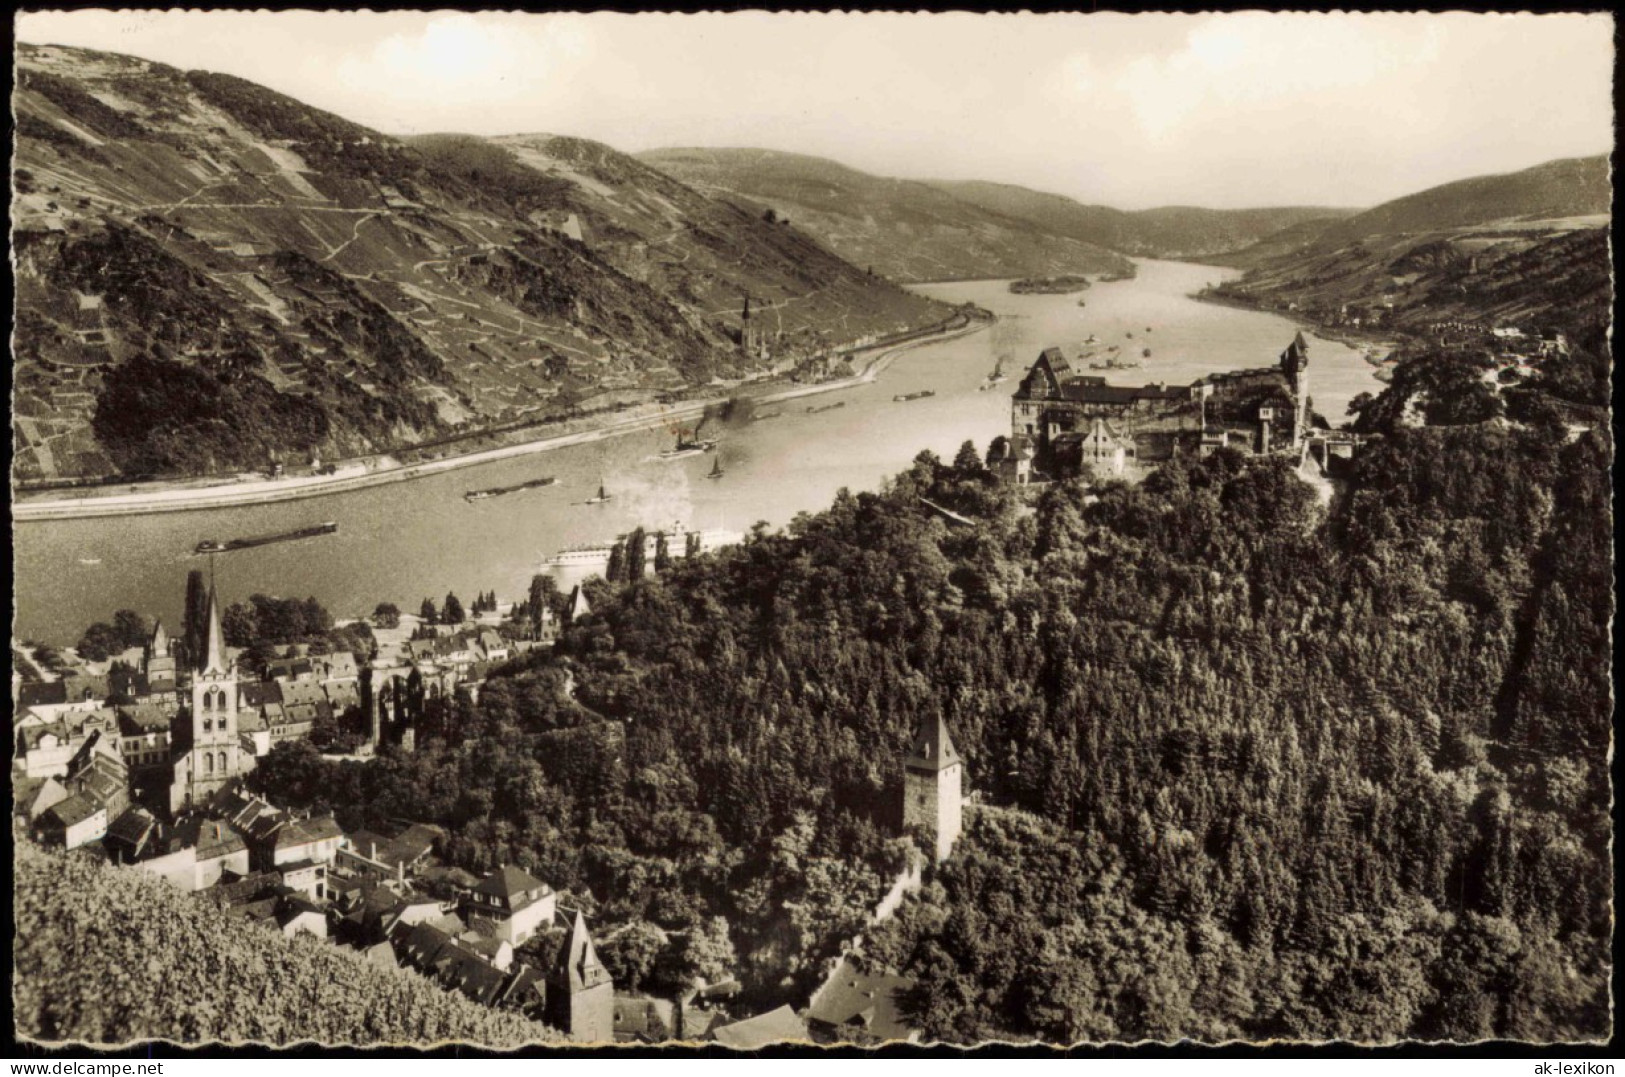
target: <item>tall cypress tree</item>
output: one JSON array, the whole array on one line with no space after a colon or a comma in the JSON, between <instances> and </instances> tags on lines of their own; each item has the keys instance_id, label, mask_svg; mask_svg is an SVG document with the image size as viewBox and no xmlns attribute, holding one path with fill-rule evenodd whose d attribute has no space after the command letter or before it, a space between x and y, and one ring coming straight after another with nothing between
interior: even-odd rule
<instances>
[{"instance_id":1,"label":"tall cypress tree","mask_svg":"<svg viewBox=\"0 0 1625 1077\"><path fill-rule=\"evenodd\" d=\"M204 636L207 630L208 606L207 590L201 570L193 569L188 573L182 631L182 640L186 659L193 662L202 651L204 646Z\"/></svg>"},{"instance_id":2,"label":"tall cypress tree","mask_svg":"<svg viewBox=\"0 0 1625 1077\"><path fill-rule=\"evenodd\" d=\"M640 526L628 536L626 547L626 579L630 582L635 582L643 578L646 566L647 550L646 534Z\"/></svg>"},{"instance_id":3,"label":"tall cypress tree","mask_svg":"<svg viewBox=\"0 0 1625 1077\"><path fill-rule=\"evenodd\" d=\"M544 574L535 574L530 584L528 601L529 605L528 612L533 631L539 631L543 622L544 612L552 601L556 593L556 585L552 576Z\"/></svg>"}]
</instances>

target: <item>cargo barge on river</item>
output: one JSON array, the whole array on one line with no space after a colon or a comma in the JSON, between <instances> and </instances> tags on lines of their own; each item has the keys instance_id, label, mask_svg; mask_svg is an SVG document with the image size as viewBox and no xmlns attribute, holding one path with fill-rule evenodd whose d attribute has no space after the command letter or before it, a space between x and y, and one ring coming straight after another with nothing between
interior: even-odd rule
<instances>
[{"instance_id":1,"label":"cargo barge on river","mask_svg":"<svg viewBox=\"0 0 1625 1077\"><path fill-rule=\"evenodd\" d=\"M280 534L232 539L224 541L206 540L198 543L193 552L198 555L221 553L336 533L338 529L337 523L330 521L318 525Z\"/></svg>"}]
</instances>

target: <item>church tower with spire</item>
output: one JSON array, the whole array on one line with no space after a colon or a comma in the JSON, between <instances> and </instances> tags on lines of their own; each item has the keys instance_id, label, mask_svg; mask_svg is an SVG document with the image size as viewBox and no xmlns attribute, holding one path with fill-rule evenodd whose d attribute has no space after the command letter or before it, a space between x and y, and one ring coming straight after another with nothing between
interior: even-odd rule
<instances>
[{"instance_id":1,"label":"church tower with spire","mask_svg":"<svg viewBox=\"0 0 1625 1077\"><path fill-rule=\"evenodd\" d=\"M609 972L600 961L582 914L575 910L569 934L560 949L557 961L547 977L544 1016L546 1023L568 1035L571 1041L578 1043L614 1043L614 986Z\"/></svg>"},{"instance_id":2,"label":"church tower with spire","mask_svg":"<svg viewBox=\"0 0 1625 1077\"><path fill-rule=\"evenodd\" d=\"M925 719L916 735L905 764L903 820L905 831L920 838L937 863L946 859L962 829L962 761L950 738L944 719L940 715Z\"/></svg>"},{"instance_id":3,"label":"church tower with spire","mask_svg":"<svg viewBox=\"0 0 1625 1077\"><path fill-rule=\"evenodd\" d=\"M765 357L767 353L766 337L759 318L753 322L750 295L746 293L741 314L740 344L742 350L751 357Z\"/></svg>"},{"instance_id":4,"label":"church tower with spire","mask_svg":"<svg viewBox=\"0 0 1625 1077\"><path fill-rule=\"evenodd\" d=\"M171 811L202 803L243 770L242 752L237 729L238 687L235 672L227 658L216 591L211 584L201 652L193 662L190 709L181 729L182 743L175 759L175 773L171 793Z\"/></svg>"}]
</instances>

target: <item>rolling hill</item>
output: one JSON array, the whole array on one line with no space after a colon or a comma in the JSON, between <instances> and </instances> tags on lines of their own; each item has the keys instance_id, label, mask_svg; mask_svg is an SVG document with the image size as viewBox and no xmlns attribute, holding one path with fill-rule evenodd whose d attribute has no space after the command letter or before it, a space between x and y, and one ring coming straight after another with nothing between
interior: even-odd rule
<instances>
[{"instance_id":1,"label":"rolling hill","mask_svg":"<svg viewBox=\"0 0 1625 1077\"><path fill-rule=\"evenodd\" d=\"M1384 203L1332 225L1322 232L1314 245L1322 249L1338 247L1367 236L1430 232L1489 224L1577 217L1610 213L1612 194L1609 162L1605 155L1552 161L1514 173L1475 177L1438 186Z\"/></svg>"},{"instance_id":2,"label":"rolling hill","mask_svg":"<svg viewBox=\"0 0 1625 1077\"><path fill-rule=\"evenodd\" d=\"M1084 273L1132 273L1132 262L1098 243L1049 230L1043 224L977 205L929 183L877 177L822 158L766 150L675 148L640 153L639 159L703 192L738 202L755 214L773 213L789 217L847 260L899 281L1001 278Z\"/></svg>"},{"instance_id":3,"label":"rolling hill","mask_svg":"<svg viewBox=\"0 0 1625 1077\"><path fill-rule=\"evenodd\" d=\"M1218 289L1216 295L1262 307L1293 310L1322 323L1412 332L1430 323L1454 320L1532 327L1550 325L1590 331L1607 324L1613 300L1607 230L1611 196L1607 159L1599 157L1555 161L1512 174L1471 178L1409 195L1332 224L1293 249L1283 249L1278 236L1225 259L1248 270L1245 276Z\"/></svg>"},{"instance_id":4,"label":"rolling hill","mask_svg":"<svg viewBox=\"0 0 1625 1077\"><path fill-rule=\"evenodd\" d=\"M747 295L770 322L774 361L941 319L947 309L842 261L800 230L705 196L603 145L540 135L497 141L451 136L399 141L241 79L75 48L18 46L13 211L18 316L14 341L14 478L20 482L141 475L194 475L387 450L429 439L637 400L763 369L769 362L738 347L740 312Z\"/></svg>"},{"instance_id":5,"label":"rolling hill","mask_svg":"<svg viewBox=\"0 0 1625 1077\"><path fill-rule=\"evenodd\" d=\"M1234 210L1219 210L1194 207L1163 207L1139 211L1123 211L1103 206L1083 204L1066 197L1012 185L973 181L935 181L931 185L957 198L994 212L1027 221L1047 231L1134 255L1180 259L1197 259L1236 250L1289 231L1310 234L1358 211L1328 207L1286 207Z\"/></svg>"}]
</instances>

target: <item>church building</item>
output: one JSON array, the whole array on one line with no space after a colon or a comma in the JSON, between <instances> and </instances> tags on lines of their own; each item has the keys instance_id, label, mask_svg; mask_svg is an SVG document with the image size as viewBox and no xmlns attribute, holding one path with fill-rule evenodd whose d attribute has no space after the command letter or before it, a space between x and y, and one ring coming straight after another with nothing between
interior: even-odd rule
<instances>
[{"instance_id":1,"label":"church building","mask_svg":"<svg viewBox=\"0 0 1625 1077\"><path fill-rule=\"evenodd\" d=\"M750 298L747 293L741 314L740 343L742 352L751 357L760 359L769 357L769 348L766 330L758 317L753 323Z\"/></svg>"},{"instance_id":2,"label":"church building","mask_svg":"<svg viewBox=\"0 0 1625 1077\"><path fill-rule=\"evenodd\" d=\"M170 812L174 813L204 803L227 783L247 770L238 732L238 684L234 668L227 658L216 591L210 586L204 643L192 673L190 707L179 714L174 736L173 775L170 791Z\"/></svg>"}]
</instances>

